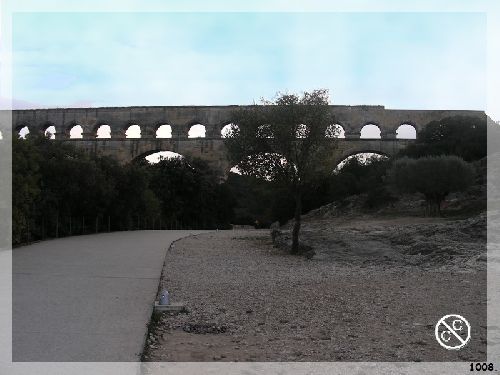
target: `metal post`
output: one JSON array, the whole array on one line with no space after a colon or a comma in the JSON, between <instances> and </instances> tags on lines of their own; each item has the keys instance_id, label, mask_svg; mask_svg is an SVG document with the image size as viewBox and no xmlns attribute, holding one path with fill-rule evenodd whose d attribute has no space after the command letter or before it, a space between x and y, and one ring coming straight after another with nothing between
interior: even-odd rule
<instances>
[{"instance_id":1,"label":"metal post","mask_svg":"<svg viewBox=\"0 0 500 375\"><path fill-rule=\"evenodd\" d=\"M30 224L28 219L27 221L27 242L29 245L30 241Z\"/></svg>"}]
</instances>

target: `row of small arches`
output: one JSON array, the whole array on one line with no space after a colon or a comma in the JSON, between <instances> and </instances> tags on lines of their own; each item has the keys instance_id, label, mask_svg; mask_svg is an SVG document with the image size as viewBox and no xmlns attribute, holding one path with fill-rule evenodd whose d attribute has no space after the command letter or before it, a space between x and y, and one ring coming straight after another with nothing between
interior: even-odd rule
<instances>
[{"instance_id":1,"label":"row of small arches","mask_svg":"<svg viewBox=\"0 0 500 375\"><path fill-rule=\"evenodd\" d=\"M411 124L401 124L396 131L396 138L401 139L416 139L416 129ZM360 138L371 139L381 138L381 132L379 127L374 124L367 124L361 129ZM206 138L206 133L205 126L201 124L195 124L188 130L188 138ZM325 136L339 138L345 138L345 131L343 127L337 123L328 127ZM172 138L172 129L170 125L166 124L158 127L156 131L156 138ZM96 139L111 139L111 127L108 125L101 125L96 132ZM126 138L141 138L141 129L139 125L135 124L128 127L125 133ZM83 138L83 129L81 125L75 125L70 129L69 138L76 139ZM55 139L56 130L54 126L48 126L45 131L45 135L52 139ZM225 138L229 133L233 124L228 124L221 129L221 137ZM20 138L25 138L29 131L28 126L24 126L18 133ZM306 125L301 125L296 133L299 138L305 133ZM0 140L2 136L0 132Z\"/></svg>"},{"instance_id":2,"label":"row of small arches","mask_svg":"<svg viewBox=\"0 0 500 375\"><path fill-rule=\"evenodd\" d=\"M206 134L205 125L197 124L191 127L188 133L188 138L204 138ZM156 131L156 138L172 138L172 129L170 125L165 124L158 127ZM96 130L96 138L101 139L107 139L111 138L111 128L109 125L103 124ZM126 138L141 138L141 127L135 124L128 127L125 133ZM74 125L69 132L69 138L74 139L83 138L83 129L81 125ZM54 126L48 126L45 131L44 134L53 140L55 138L56 130ZM28 125L23 127L18 132L20 138L24 138L30 133Z\"/></svg>"}]
</instances>

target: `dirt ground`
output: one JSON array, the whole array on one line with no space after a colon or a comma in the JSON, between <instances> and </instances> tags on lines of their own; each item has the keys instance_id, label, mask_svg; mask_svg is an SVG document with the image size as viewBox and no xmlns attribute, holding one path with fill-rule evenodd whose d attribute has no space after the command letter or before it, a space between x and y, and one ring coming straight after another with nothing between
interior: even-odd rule
<instances>
[{"instance_id":1,"label":"dirt ground","mask_svg":"<svg viewBox=\"0 0 500 375\"><path fill-rule=\"evenodd\" d=\"M481 218L453 221L412 218L373 219L364 217L356 219L305 223L303 239L315 247L316 254L311 260L287 254L284 250L273 247L268 230L221 231L190 237L176 243L166 256L161 287L169 290L173 302L185 302L188 313L173 315L163 314L152 324L144 354L144 361L486 361L486 294L485 223ZM445 350L435 339L435 324L446 314L463 315L471 325L471 339L462 350Z\"/></svg>"}]
</instances>

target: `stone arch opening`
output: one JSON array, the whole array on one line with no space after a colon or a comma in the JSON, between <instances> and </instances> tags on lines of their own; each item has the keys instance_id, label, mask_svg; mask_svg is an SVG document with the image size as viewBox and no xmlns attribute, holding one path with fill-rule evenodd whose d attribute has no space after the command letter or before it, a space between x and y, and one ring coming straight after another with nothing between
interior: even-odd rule
<instances>
[{"instance_id":1,"label":"stone arch opening","mask_svg":"<svg viewBox=\"0 0 500 375\"><path fill-rule=\"evenodd\" d=\"M109 125L105 124L102 124L97 128L96 133L96 138L101 139L110 139L111 137L111 128ZM139 137L140 135L140 128L139 130Z\"/></svg>"},{"instance_id":2,"label":"stone arch opening","mask_svg":"<svg viewBox=\"0 0 500 375\"><path fill-rule=\"evenodd\" d=\"M296 126L295 131L295 137L298 139L304 139L308 137L309 133L310 130L308 126L304 124L300 124Z\"/></svg>"},{"instance_id":3,"label":"stone arch opening","mask_svg":"<svg viewBox=\"0 0 500 375\"><path fill-rule=\"evenodd\" d=\"M155 164L159 162L164 159L180 158L184 158L184 155L175 152L167 149L161 148L163 149L153 149L142 153L135 157L132 161L134 163L140 163L146 161L150 164Z\"/></svg>"},{"instance_id":4,"label":"stone arch opening","mask_svg":"<svg viewBox=\"0 0 500 375\"><path fill-rule=\"evenodd\" d=\"M345 130L343 126L337 123L328 126L325 132L325 137L328 138L345 138Z\"/></svg>"},{"instance_id":5,"label":"stone arch opening","mask_svg":"<svg viewBox=\"0 0 500 375\"><path fill-rule=\"evenodd\" d=\"M56 135L56 131L55 126L51 125L47 127L44 132L44 135L50 139L55 139Z\"/></svg>"},{"instance_id":6,"label":"stone arch opening","mask_svg":"<svg viewBox=\"0 0 500 375\"><path fill-rule=\"evenodd\" d=\"M172 138L172 129L171 125L165 124L161 124L163 125L159 125L156 131L156 138Z\"/></svg>"},{"instance_id":7,"label":"stone arch opening","mask_svg":"<svg viewBox=\"0 0 500 375\"><path fill-rule=\"evenodd\" d=\"M397 128L396 133L396 138L399 139L416 139L417 137L417 132L415 126L411 124L407 123L403 123Z\"/></svg>"},{"instance_id":8,"label":"stone arch opening","mask_svg":"<svg viewBox=\"0 0 500 375\"><path fill-rule=\"evenodd\" d=\"M176 159L180 159L184 158L184 156L180 154L170 151L156 151L158 152L151 153L143 157L151 164L156 164L163 160Z\"/></svg>"},{"instance_id":9,"label":"stone arch opening","mask_svg":"<svg viewBox=\"0 0 500 375\"><path fill-rule=\"evenodd\" d=\"M203 125L198 123L191 126L190 127L188 133L188 138L205 138L206 136L206 127Z\"/></svg>"},{"instance_id":10,"label":"stone arch opening","mask_svg":"<svg viewBox=\"0 0 500 375\"><path fill-rule=\"evenodd\" d=\"M350 154L346 156L338 163L334 169L333 173L339 173L346 164L353 160L357 160L360 164L364 165L368 165L374 161L383 160L387 160L391 157L389 155L376 151L362 151L356 152Z\"/></svg>"},{"instance_id":11,"label":"stone arch opening","mask_svg":"<svg viewBox=\"0 0 500 375\"><path fill-rule=\"evenodd\" d=\"M221 136L222 138L226 138L228 137L236 131L236 132L239 131L239 127L235 124L233 123L229 123L222 127L221 132Z\"/></svg>"},{"instance_id":12,"label":"stone arch opening","mask_svg":"<svg viewBox=\"0 0 500 375\"><path fill-rule=\"evenodd\" d=\"M360 133L360 138L365 139L380 139L381 137L381 131L378 125L371 123L367 123L369 124L364 125L361 130Z\"/></svg>"},{"instance_id":13,"label":"stone arch opening","mask_svg":"<svg viewBox=\"0 0 500 375\"><path fill-rule=\"evenodd\" d=\"M72 139L79 139L83 138L83 128L81 125L77 124L76 124L70 128L69 133L69 138Z\"/></svg>"},{"instance_id":14,"label":"stone arch opening","mask_svg":"<svg viewBox=\"0 0 500 375\"><path fill-rule=\"evenodd\" d=\"M29 127L26 125L22 126L21 125L18 129L18 137L22 139L26 139L30 132Z\"/></svg>"},{"instance_id":15,"label":"stone arch opening","mask_svg":"<svg viewBox=\"0 0 500 375\"><path fill-rule=\"evenodd\" d=\"M262 125L261 125L257 128L256 135L257 138L274 138L274 133L272 128L270 124L264 124Z\"/></svg>"},{"instance_id":16,"label":"stone arch opening","mask_svg":"<svg viewBox=\"0 0 500 375\"><path fill-rule=\"evenodd\" d=\"M126 129L125 134L126 138L133 139L141 138L141 129L139 125L137 124L132 124Z\"/></svg>"}]
</instances>

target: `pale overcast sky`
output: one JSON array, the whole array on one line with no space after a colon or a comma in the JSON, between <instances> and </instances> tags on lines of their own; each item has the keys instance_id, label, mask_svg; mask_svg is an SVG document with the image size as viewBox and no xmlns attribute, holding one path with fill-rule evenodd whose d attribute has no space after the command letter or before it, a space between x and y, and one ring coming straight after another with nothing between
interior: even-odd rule
<instances>
[{"instance_id":1,"label":"pale overcast sky","mask_svg":"<svg viewBox=\"0 0 500 375\"><path fill-rule=\"evenodd\" d=\"M248 104L262 97L270 98L278 91L300 91L323 87L330 90L332 104L375 104L393 108L438 109L486 109L487 26L485 13L327 13L239 12L183 13L69 13L33 12L14 14L12 21L12 94L16 108L43 107L164 105L205 105Z\"/></svg>"}]
</instances>

